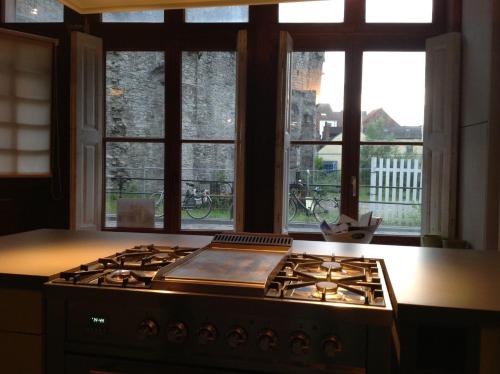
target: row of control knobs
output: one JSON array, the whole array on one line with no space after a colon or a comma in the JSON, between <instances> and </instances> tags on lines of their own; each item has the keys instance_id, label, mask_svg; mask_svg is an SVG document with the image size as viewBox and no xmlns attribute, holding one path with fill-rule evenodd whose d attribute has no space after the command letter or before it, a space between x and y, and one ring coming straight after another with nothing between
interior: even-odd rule
<instances>
[{"instance_id":1,"label":"row of control knobs","mask_svg":"<svg viewBox=\"0 0 500 374\"><path fill-rule=\"evenodd\" d=\"M306 355L310 350L310 338L305 332L295 332L290 336L289 343L291 352L296 355ZM260 350L264 352L271 352L278 346L279 340L277 334L271 329L264 329L257 335L257 344ZM185 342L188 337L188 329L185 323L181 322L168 324L167 331L167 339L170 343L179 344ZM230 329L226 335L226 342L232 348L237 348L247 343L248 339L248 335L245 329L236 326ZM197 332L197 340L200 345L207 345L216 341L218 334L216 327L212 324L204 324ZM334 357L342 351L342 346L338 338L334 335L331 335L322 341L321 347L324 354L328 357ZM138 334L141 339L157 336L159 333L159 328L156 322L148 319L144 321L139 325Z\"/></svg>"}]
</instances>

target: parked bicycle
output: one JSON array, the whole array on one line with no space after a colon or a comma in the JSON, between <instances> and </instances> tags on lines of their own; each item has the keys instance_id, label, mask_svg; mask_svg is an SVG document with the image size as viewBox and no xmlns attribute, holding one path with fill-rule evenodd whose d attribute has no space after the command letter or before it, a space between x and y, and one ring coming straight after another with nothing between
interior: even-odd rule
<instances>
[{"instance_id":1,"label":"parked bicycle","mask_svg":"<svg viewBox=\"0 0 500 374\"><path fill-rule=\"evenodd\" d=\"M340 215L340 204L337 198L322 198L322 192L320 187L318 186L314 188L312 197L306 196L302 196L302 191L306 191L306 188L300 180L296 184L292 185L290 189L288 211L288 219L290 223L296 216L299 211L304 213L308 217L312 216L319 222L325 220L328 222L336 222Z\"/></svg>"},{"instance_id":2,"label":"parked bicycle","mask_svg":"<svg viewBox=\"0 0 500 374\"><path fill-rule=\"evenodd\" d=\"M198 190L194 183L185 183L189 187L185 193L181 205L181 209L186 212L187 215L194 219L202 219L207 217L212 212L212 200L208 189ZM165 214L163 213L164 201L164 191L161 191L152 195L152 197L155 202L155 211L161 212L156 216L161 217Z\"/></svg>"}]
</instances>

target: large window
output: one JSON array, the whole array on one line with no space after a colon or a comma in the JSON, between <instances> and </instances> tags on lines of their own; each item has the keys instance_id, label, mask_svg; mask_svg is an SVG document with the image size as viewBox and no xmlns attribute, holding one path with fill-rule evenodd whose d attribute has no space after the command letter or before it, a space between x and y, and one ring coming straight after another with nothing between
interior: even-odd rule
<instances>
[{"instance_id":1,"label":"large window","mask_svg":"<svg viewBox=\"0 0 500 374\"><path fill-rule=\"evenodd\" d=\"M165 102L164 87L165 61L163 52L149 52L139 51L115 52L106 53L106 129L105 148L106 152L105 185L106 192L105 223L106 227L116 227L118 214L118 200L124 199L154 200L154 227L163 228L164 171L165 137Z\"/></svg>"},{"instance_id":2,"label":"large window","mask_svg":"<svg viewBox=\"0 0 500 374\"><path fill-rule=\"evenodd\" d=\"M224 7L211 7L187 9L185 13L185 20L189 23L221 23L248 22L249 6L226 6Z\"/></svg>"},{"instance_id":3,"label":"large window","mask_svg":"<svg viewBox=\"0 0 500 374\"><path fill-rule=\"evenodd\" d=\"M380 232L395 234L420 234L422 191L422 143L425 89L425 52L364 52L363 57L360 150L359 203L359 212L373 211L375 215L383 218Z\"/></svg>"},{"instance_id":4,"label":"large window","mask_svg":"<svg viewBox=\"0 0 500 374\"><path fill-rule=\"evenodd\" d=\"M336 1L286 4L279 5L279 21L286 24L281 28L288 31L295 45L291 70L290 138L289 169L288 230L292 232L319 232L319 224L323 219L334 224L341 213L355 218L369 211L384 219L377 233L395 236L420 236L422 215L423 165L423 130L425 87L425 32L413 32L409 30L425 29L436 17L433 1L378 1L366 0L365 4ZM321 52L337 45L342 46L345 52ZM326 20L331 24L324 25L319 35L316 23ZM313 12L313 6L325 6L323 12ZM369 37L357 35L357 30L362 34L369 27ZM349 25L333 25L349 18ZM335 19L340 13L344 17ZM304 25L292 25L300 22Z\"/></svg>"},{"instance_id":5,"label":"large window","mask_svg":"<svg viewBox=\"0 0 500 374\"><path fill-rule=\"evenodd\" d=\"M417 236L420 232L422 188L425 184L422 171L425 56L425 41L428 37L445 31L443 8L432 1L370 1L327 0L254 7L224 7L150 12L105 14L99 27L108 49L106 67L106 227L116 227L119 199L153 201L155 228L170 231L214 231L239 229L264 232L273 230L270 223L281 212L272 210L275 187L273 158L275 150L277 73L276 37L285 30L293 41L290 80L289 113L290 145L286 167L289 181L285 208L289 211L285 224L293 234L318 235L320 221L336 222L342 213L355 218L369 210L384 219L379 234ZM240 82L239 56L235 38L240 29L248 29L248 82L246 86ZM249 107L241 116L250 122L244 133L247 145L245 162L238 162L240 107L242 103ZM129 51L123 36L124 22L130 33L141 33L145 38L131 38ZM246 203L244 213L236 213L237 195ZM237 189L239 174L246 176L245 191ZM243 216L246 224L238 225ZM246 96L240 103L242 91Z\"/></svg>"},{"instance_id":6,"label":"large window","mask_svg":"<svg viewBox=\"0 0 500 374\"><path fill-rule=\"evenodd\" d=\"M128 12L124 12L106 13L102 14L102 22L110 22L125 23L129 22L146 23L159 23L164 22L164 11L150 11Z\"/></svg>"},{"instance_id":7,"label":"large window","mask_svg":"<svg viewBox=\"0 0 500 374\"><path fill-rule=\"evenodd\" d=\"M317 231L320 223L325 218L328 222L336 221L340 212L341 191L342 139L344 111L344 78L345 52L328 51L326 52L294 52L292 59L292 88L290 122L291 150L290 148L288 226L291 231Z\"/></svg>"},{"instance_id":8,"label":"large window","mask_svg":"<svg viewBox=\"0 0 500 374\"><path fill-rule=\"evenodd\" d=\"M232 229L234 225L234 207L235 175L234 171L236 126L236 52L218 52L197 51L182 53L182 170L181 229Z\"/></svg>"},{"instance_id":9,"label":"large window","mask_svg":"<svg viewBox=\"0 0 500 374\"><path fill-rule=\"evenodd\" d=\"M144 209L154 209L154 223L143 222L143 228L168 228L165 208L172 196L166 188L167 184L177 183L179 188L180 230L232 230L234 226L236 111L236 52L202 51L185 51L180 54L181 116L180 181L171 180L174 171L167 168L165 155L173 155L170 147L176 123L166 121L165 111L173 110L166 101L165 92L171 90L165 77L169 75L164 52L136 51L109 51L106 55L106 135L105 139L106 161L106 202L105 206L106 228L119 226L121 214L120 207L133 200Z\"/></svg>"},{"instance_id":10,"label":"large window","mask_svg":"<svg viewBox=\"0 0 500 374\"><path fill-rule=\"evenodd\" d=\"M64 16L64 10L63 5L56 0L4 0L5 7L4 10L6 22L27 23L63 22Z\"/></svg>"},{"instance_id":11,"label":"large window","mask_svg":"<svg viewBox=\"0 0 500 374\"><path fill-rule=\"evenodd\" d=\"M311 1L301 2L283 3L279 5L279 23L339 23L344 21L344 0L321 0L319 1Z\"/></svg>"}]
</instances>

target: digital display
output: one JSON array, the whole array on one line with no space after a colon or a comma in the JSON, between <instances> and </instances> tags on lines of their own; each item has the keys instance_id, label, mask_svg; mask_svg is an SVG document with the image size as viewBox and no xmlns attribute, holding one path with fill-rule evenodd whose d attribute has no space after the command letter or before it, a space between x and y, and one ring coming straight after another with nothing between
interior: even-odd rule
<instances>
[{"instance_id":1,"label":"digital display","mask_svg":"<svg viewBox=\"0 0 500 374\"><path fill-rule=\"evenodd\" d=\"M108 318L104 316L100 315L90 315L88 319L89 331L94 333L98 333L101 334L106 333L108 325Z\"/></svg>"}]
</instances>

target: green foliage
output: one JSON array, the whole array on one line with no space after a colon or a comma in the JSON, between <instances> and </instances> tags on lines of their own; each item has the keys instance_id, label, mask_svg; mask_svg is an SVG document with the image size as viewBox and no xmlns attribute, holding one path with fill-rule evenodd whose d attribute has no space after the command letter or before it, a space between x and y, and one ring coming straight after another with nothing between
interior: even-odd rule
<instances>
[{"instance_id":1,"label":"green foliage","mask_svg":"<svg viewBox=\"0 0 500 374\"><path fill-rule=\"evenodd\" d=\"M318 156L317 155L314 159L314 166L315 170L323 170L323 158Z\"/></svg>"}]
</instances>

